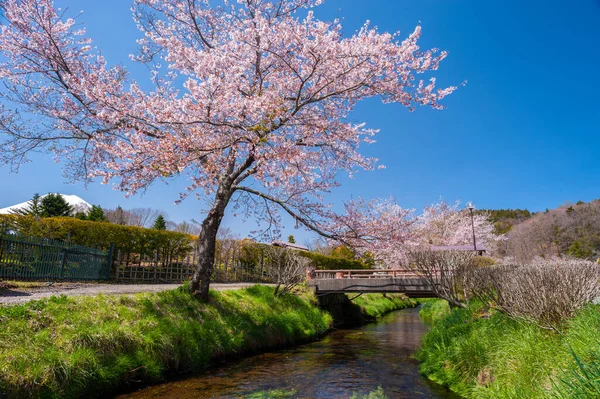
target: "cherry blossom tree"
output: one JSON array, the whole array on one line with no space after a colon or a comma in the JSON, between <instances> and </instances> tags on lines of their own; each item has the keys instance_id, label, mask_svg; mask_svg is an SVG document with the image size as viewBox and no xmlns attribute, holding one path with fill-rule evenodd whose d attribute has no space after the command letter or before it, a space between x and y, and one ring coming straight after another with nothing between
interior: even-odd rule
<instances>
[{"instance_id":1,"label":"cherry blossom tree","mask_svg":"<svg viewBox=\"0 0 600 399\"><path fill-rule=\"evenodd\" d=\"M407 249L416 246L414 228L417 219L414 209L404 209L394 199L390 198L366 200L362 198L345 203L345 209L343 214L332 216L333 230L337 232L336 239L343 242L353 248L360 255L367 254L374 259L378 267L391 268L400 268L406 263Z\"/></svg>"},{"instance_id":2,"label":"cherry blossom tree","mask_svg":"<svg viewBox=\"0 0 600 399\"><path fill-rule=\"evenodd\" d=\"M419 49L420 25L401 42L398 33L379 32L367 23L352 36L343 36L340 21L319 21L311 10L323 0L135 0L132 7L133 17L141 34L133 60L147 64L151 71L153 89L147 90L130 77L123 65L110 67L81 26L47 0L0 0L6 23L0 30L0 133L4 136L0 157L15 168L27 161L29 152L51 150L65 165L65 173L73 180L102 178L130 196L159 181L186 175L190 183L180 200L193 193L207 202L206 214L198 240L198 265L190 286L192 292L207 300L218 228L230 202L238 214L263 220L262 233L278 233L281 210L295 218L298 223L329 238L336 238L336 230L327 230L334 215L321 196L337 185L336 174L375 169L376 160L359 154L359 144L372 142L376 130L349 121L348 116L360 100L375 97L413 109L419 104L441 109L439 101L457 88L436 89L435 78L419 79L415 76L437 69L446 52Z\"/></svg>"},{"instance_id":3,"label":"cherry blossom tree","mask_svg":"<svg viewBox=\"0 0 600 399\"><path fill-rule=\"evenodd\" d=\"M502 238L494 233L494 228L493 224L490 220L490 215L486 213L476 212L473 216L473 226L471 223L471 217L468 210L459 208L461 205L460 200L450 204L443 200L425 207L422 214L418 219L414 227L417 240L420 244L427 246L446 246L469 245L473 245L473 227L475 232L477 246L487 247L490 244Z\"/></svg>"},{"instance_id":4,"label":"cherry blossom tree","mask_svg":"<svg viewBox=\"0 0 600 399\"><path fill-rule=\"evenodd\" d=\"M336 215L332 217L338 232L337 239L342 240L360 253L371 253L380 266L388 268L402 268L407 266L411 253L429 249L433 246L446 246L473 245L472 236L474 227L478 247L488 247L493 243L504 238L504 236L495 234L489 214L478 212L473 215L473 227L468 210L460 208L460 200L450 205L443 200L425 207L421 215L416 215L414 209L404 209L391 198L375 199L369 201L362 199L347 202L344 215Z\"/></svg>"}]
</instances>

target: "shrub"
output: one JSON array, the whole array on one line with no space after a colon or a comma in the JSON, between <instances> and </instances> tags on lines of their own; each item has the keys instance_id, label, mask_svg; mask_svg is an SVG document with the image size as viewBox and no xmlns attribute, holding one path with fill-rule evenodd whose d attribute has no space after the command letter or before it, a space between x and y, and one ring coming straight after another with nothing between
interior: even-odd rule
<instances>
[{"instance_id":1,"label":"shrub","mask_svg":"<svg viewBox=\"0 0 600 399\"><path fill-rule=\"evenodd\" d=\"M558 329L564 321L571 318L576 310L600 296L600 268L592 262L571 260L555 260L551 261L539 261L530 265L504 265L479 269L470 274L467 279L467 284L472 295L512 317L532 321L546 328Z\"/></svg>"},{"instance_id":2,"label":"shrub","mask_svg":"<svg viewBox=\"0 0 600 399\"><path fill-rule=\"evenodd\" d=\"M49 238L69 242L73 244L108 250L110 243L115 243L115 247L124 257L128 254L136 254L151 257L157 250L160 258L171 258L186 255L191 251L194 237L186 234L168 231L163 231L132 226L126 226L104 222L95 222L63 217L47 218L40 219L30 216L6 215L0 215L0 234L12 231L24 236Z\"/></svg>"},{"instance_id":3,"label":"shrub","mask_svg":"<svg viewBox=\"0 0 600 399\"><path fill-rule=\"evenodd\" d=\"M313 252L301 251L299 255L310 259L317 270L345 270L368 269L372 267L358 260L354 260L324 255Z\"/></svg>"},{"instance_id":4,"label":"shrub","mask_svg":"<svg viewBox=\"0 0 600 399\"><path fill-rule=\"evenodd\" d=\"M409 253L409 263L414 269L418 273L425 279L436 295L438 297L446 300L451 306L460 307L464 307L467 299L463 294L463 289L466 277L472 268L472 263L474 256L473 252L469 251L443 251L419 250Z\"/></svg>"},{"instance_id":5,"label":"shrub","mask_svg":"<svg viewBox=\"0 0 600 399\"><path fill-rule=\"evenodd\" d=\"M487 267L492 266L497 264L497 263L493 258L486 256L476 256L472 258L471 266L475 268Z\"/></svg>"},{"instance_id":6,"label":"shrub","mask_svg":"<svg viewBox=\"0 0 600 399\"><path fill-rule=\"evenodd\" d=\"M294 251L279 247L271 246L266 248L266 257L270 266L267 270L269 276L277 285L273 294L277 296L289 291L294 287L304 281L306 277L306 270L308 266L309 260L300 256Z\"/></svg>"}]
</instances>

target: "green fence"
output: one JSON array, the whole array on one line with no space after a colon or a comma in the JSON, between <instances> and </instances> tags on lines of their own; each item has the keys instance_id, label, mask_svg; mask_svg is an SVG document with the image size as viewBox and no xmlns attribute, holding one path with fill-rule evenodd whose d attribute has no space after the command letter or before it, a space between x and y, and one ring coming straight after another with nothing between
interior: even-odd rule
<instances>
[{"instance_id":1,"label":"green fence","mask_svg":"<svg viewBox=\"0 0 600 399\"><path fill-rule=\"evenodd\" d=\"M106 251L85 247L78 246L52 240L35 238L27 238L11 235L0 235L0 279L15 280L42 280L47 281L70 280L106 280L110 278L110 266L112 262L112 250Z\"/></svg>"}]
</instances>

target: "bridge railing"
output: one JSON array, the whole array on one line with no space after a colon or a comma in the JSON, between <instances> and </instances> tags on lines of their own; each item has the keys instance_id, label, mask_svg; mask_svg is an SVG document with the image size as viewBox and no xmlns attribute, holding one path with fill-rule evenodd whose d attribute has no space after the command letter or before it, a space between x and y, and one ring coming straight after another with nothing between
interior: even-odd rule
<instances>
[{"instance_id":1,"label":"bridge railing","mask_svg":"<svg viewBox=\"0 0 600 399\"><path fill-rule=\"evenodd\" d=\"M354 270L315 270L313 276L314 279L329 279L352 278L391 278L414 277L420 277L423 275L415 270L405 269L358 269Z\"/></svg>"}]
</instances>

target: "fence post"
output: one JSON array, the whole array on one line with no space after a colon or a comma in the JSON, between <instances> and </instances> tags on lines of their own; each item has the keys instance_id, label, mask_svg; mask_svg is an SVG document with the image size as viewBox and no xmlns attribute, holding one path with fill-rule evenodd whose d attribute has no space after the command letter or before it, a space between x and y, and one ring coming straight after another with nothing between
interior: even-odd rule
<instances>
[{"instance_id":1,"label":"fence post","mask_svg":"<svg viewBox=\"0 0 600 399\"><path fill-rule=\"evenodd\" d=\"M159 280L158 275L158 251L155 251L154 254L154 279L152 279L156 282Z\"/></svg>"},{"instance_id":2,"label":"fence post","mask_svg":"<svg viewBox=\"0 0 600 399\"><path fill-rule=\"evenodd\" d=\"M60 279L63 279L68 256L68 248L64 248L63 251L62 258L60 275Z\"/></svg>"},{"instance_id":3,"label":"fence post","mask_svg":"<svg viewBox=\"0 0 600 399\"><path fill-rule=\"evenodd\" d=\"M112 268L114 253L115 244L111 242L110 244L108 253L107 258L107 262L106 279L109 281ZM116 272L115 275L117 274Z\"/></svg>"}]
</instances>

